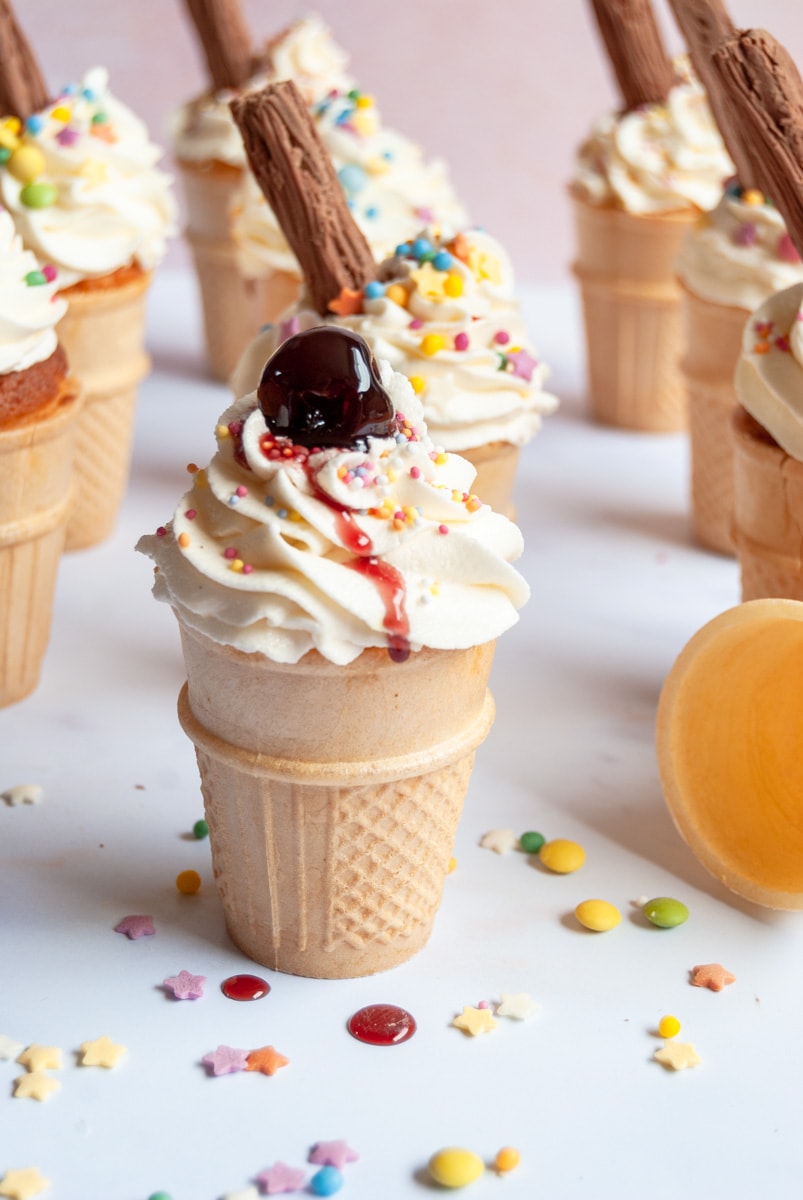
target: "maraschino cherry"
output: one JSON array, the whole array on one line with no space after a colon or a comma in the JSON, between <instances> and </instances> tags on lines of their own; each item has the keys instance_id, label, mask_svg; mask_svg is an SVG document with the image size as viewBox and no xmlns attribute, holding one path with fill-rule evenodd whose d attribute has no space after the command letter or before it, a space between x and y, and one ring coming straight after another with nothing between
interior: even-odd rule
<instances>
[{"instance_id":1,"label":"maraschino cherry","mask_svg":"<svg viewBox=\"0 0 803 1200\"><path fill-rule=\"evenodd\" d=\"M275 436L291 439L296 444L312 447L361 448L367 437L390 437L396 432L392 400L382 385L376 363L366 342L359 334L339 328L317 327L291 337L278 348L264 367L257 393L259 406L268 427Z\"/></svg>"}]
</instances>

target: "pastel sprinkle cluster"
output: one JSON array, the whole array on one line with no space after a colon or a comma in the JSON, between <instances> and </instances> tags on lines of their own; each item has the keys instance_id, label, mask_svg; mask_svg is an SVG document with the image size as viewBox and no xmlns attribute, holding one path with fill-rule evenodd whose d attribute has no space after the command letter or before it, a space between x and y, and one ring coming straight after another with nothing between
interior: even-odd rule
<instances>
[{"instance_id":1,"label":"pastel sprinkle cluster","mask_svg":"<svg viewBox=\"0 0 803 1200\"><path fill-rule=\"evenodd\" d=\"M773 207L773 201L757 188L743 188L735 178L726 185L725 194L750 207ZM742 221L733 232L732 237L734 244L748 248L757 245L759 241L759 227L754 221ZM784 231L778 238L774 250L779 260L791 264L798 264L802 259L788 232Z\"/></svg>"},{"instance_id":2,"label":"pastel sprinkle cluster","mask_svg":"<svg viewBox=\"0 0 803 1200\"><path fill-rule=\"evenodd\" d=\"M753 354L763 355L770 352L773 346L782 352L787 353L791 352L791 344L788 336L784 334L774 335L775 322L769 321L755 321L752 329L757 337L752 349Z\"/></svg>"}]
</instances>

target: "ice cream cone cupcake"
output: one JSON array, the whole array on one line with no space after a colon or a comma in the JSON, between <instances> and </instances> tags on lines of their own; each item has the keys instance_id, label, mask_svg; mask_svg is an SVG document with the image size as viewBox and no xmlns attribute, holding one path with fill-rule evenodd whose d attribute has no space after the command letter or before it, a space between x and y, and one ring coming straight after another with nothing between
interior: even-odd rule
<instances>
[{"instance_id":1,"label":"ice cream cone cupcake","mask_svg":"<svg viewBox=\"0 0 803 1200\"><path fill-rule=\"evenodd\" d=\"M574 268L582 292L592 419L626 429L660 432L686 428L685 389L678 369L681 350L680 294L673 267L684 235L701 211L714 207L733 168L712 119L702 87L680 63L671 64L664 50L649 0L591 0L622 96L623 111L602 118L579 150L574 180L570 188L575 213L578 250Z\"/></svg>"},{"instance_id":2,"label":"ice cream cone cupcake","mask_svg":"<svg viewBox=\"0 0 803 1200\"><path fill-rule=\"evenodd\" d=\"M0 614L0 708L25 698L36 687L48 641L58 566L73 497L73 452L80 407L77 384L69 375L66 355L56 339L55 326L67 307L56 295L55 271L42 271L31 253L24 250L8 213L0 210Z\"/></svg>"},{"instance_id":3,"label":"ice cream cone cupcake","mask_svg":"<svg viewBox=\"0 0 803 1200\"><path fill-rule=\"evenodd\" d=\"M155 167L161 153L149 140L144 124L109 92L107 72L97 67L54 99L28 110L7 113L4 129L4 148L10 152L0 168L0 198L12 216L25 246L41 261L57 268L62 294L71 304L58 333L86 398L76 450L77 494L66 537L68 550L96 544L111 534L127 483L137 387L150 365L144 349L144 302L152 271L164 255L166 236L173 231L174 209L169 177ZM14 59L5 62L4 71L17 72L20 64Z\"/></svg>"},{"instance_id":4,"label":"ice cream cone cupcake","mask_svg":"<svg viewBox=\"0 0 803 1200\"><path fill-rule=\"evenodd\" d=\"M803 599L803 283L798 283L768 298L752 313L746 324L734 383L741 408L735 418L733 538L741 570L743 600L773 597ZM736 34L721 44L712 58L739 121L758 185L775 200L798 253L803 246L803 80L787 52L767 32L751 30Z\"/></svg>"},{"instance_id":5,"label":"ice cream cone cupcake","mask_svg":"<svg viewBox=\"0 0 803 1200\"><path fill-rule=\"evenodd\" d=\"M291 78L299 88L337 170L354 215L379 259L429 220L454 233L468 219L455 195L442 161L425 159L419 147L402 135L383 126L373 98L360 90L348 71L348 58L316 15L294 22L255 57L237 0L213 5L207 0L187 1L205 51L212 84L211 91L178 111L173 130L174 151L183 180L187 211L187 236L192 248L201 294L210 367L216 378L228 379L246 345L264 323L273 322L299 296L301 268L263 194L249 172L240 136L228 106L237 94Z\"/></svg>"}]
</instances>

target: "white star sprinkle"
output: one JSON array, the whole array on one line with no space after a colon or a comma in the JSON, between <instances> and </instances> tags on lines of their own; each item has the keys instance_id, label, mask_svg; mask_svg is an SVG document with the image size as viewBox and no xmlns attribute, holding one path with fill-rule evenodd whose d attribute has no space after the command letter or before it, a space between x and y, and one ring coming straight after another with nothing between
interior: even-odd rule
<instances>
[{"instance_id":1,"label":"white star sprinkle","mask_svg":"<svg viewBox=\"0 0 803 1200\"><path fill-rule=\"evenodd\" d=\"M33 784L19 784L4 790L0 795L9 806L17 806L25 804L31 805L39 803L43 795L43 787Z\"/></svg>"},{"instance_id":2,"label":"white star sprinkle","mask_svg":"<svg viewBox=\"0 0 803 1200\"><path fill-rule=\"evenodd\" d=\"M512 829L497 829L488 831L481 839L479 845L483 848L489 849L500 855L510 852L518 843L518 837Z\"/></svg>"},{"instance_id":3,"label":"white star sprinkle","mask_svg":"<svg viewBox=\"0 0 803 1200\"><path fill-rule=\"evenodd\" d=\"M529 994L525 993L509 994L501 993L501 1002L496 1009L496 1015L521 1020L525 1020L530 1018L540 1011L540 1005L533 1000Z\"/></svg>"}]
</instances>

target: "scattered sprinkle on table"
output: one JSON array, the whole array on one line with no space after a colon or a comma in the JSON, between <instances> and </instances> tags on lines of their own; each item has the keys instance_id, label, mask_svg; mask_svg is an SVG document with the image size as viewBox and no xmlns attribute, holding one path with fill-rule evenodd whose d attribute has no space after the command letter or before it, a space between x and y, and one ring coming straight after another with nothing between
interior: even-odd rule
<instances>
[{"instance_id":1,"label":"scattered sprinkle on table","mask_svg":"<svg viewBox=\"0 0 803 1200\"><path fill-rule=\"evenodd\" d=\"M201 1061L211 1075L218 1076L247 1070L247 1063L249 1051L224 1045L219 1045L216 1050L204 1055Z\"/></svg>"},{"instance_id":2,"label":"scattered sprinkle on table","mask_svg":"<svg viewBox=\"0 0 803 1200\"><path fill-rule=\"evenodd\" d=\"M60 1089L61 1083L42 1071L34 1071L18 1077L14 1080L15 1089L14 1098L29 1098L40 1102L45 1100L54 1092Z\"/></svg>"},{"instance_id":3,"label":"scattered sprinkle on table","mask_svg":"<svg viewBox=\"0 0 803 1200\"><path fill-rule=\"evenodd\" d=\"M642 909L644 915L650 923L659 928L673 928L685 923L689 915L688 908L682 902L670 897L657 897L645 902Z\"/></svg>"},{"instance_id":4,"label":"scattered sprinkle on table","mask_svg":"<svg viewBox=\"0 0 803 1200\"><path fill-rule=\"evenodd\" d=\"M519 1020L526 1020L536 1015L540 1011L540 1007L528 993L519 993L513 994L501 993L501 1001L496 1008L496 1015Z\"/></svg>"},{"instance_id":5,"label":"scattered sprinkle on table","mask_svg":"<svg viewBox=\"0 0 803 1200\"><path fill-rule=\"evenodd\" d=\"M415 1019L407 1010L397 1006L388 1004L375 1004L363 1007L350 1017L347 1023L347 1029L355 1039L370 1045L381 1046L397 1045L410 1039L418 1029Z\"/></svg>"},{"instance_id":6,"label":"scattered sprinkle on table","mask_svg":"<svg viewBox=\"0 0 803 1200\"><path fill-rule=\"evenodd\" d=\"M114 931L125 935L131 940L137 940L143 937L155 935L156 932L152 915L127 915L114 927Z\"/></svg>"},{"instance_id":7,"label":"scattered sprinkle on table","mask_svg":"<svg viewBox=\"0 0 803 1200\"><path fill-rule=\"evenodd\" d=\"M320 1168L311 1178L309 1182L309 1190L315 1195L325 1197L333 1195L342 1189L344 1182L344 1177L341 1171L336 1167L327 1165Z\"/></svg>"},{"instance_id":8,"label":"scattered sprinkle on table","mask_svg":"<svg viewBox=\"0 0 803 1200\"><path fill-rule=\"evenodd\" d=\"M432 1179L443 1187L454 1188L463 1187L476 1180L484 1173L485 1167L482 1159L471 1151L457 1147L449 1147L436 1152L429 1160L428 1169Z\"/></svg>"},{"instance_id":9,"label":"scattered sprinkle on table","mask_svg":"<svg viewBox=\"0 0 803 1200\"><path fill-rule=\"evenodd\" d=\"M698 987L704 987L716 992L722 991L724 987L735 983L736 977L719 963L711 963L695 966L691 972L691 985Z\"/></svg>"},{"instance_id":10,"label":"scattered sprinkle on table","mask_svg":"<svg viewBox=\"0 0 803 1200\"><path fill-rule=\"evenodd\" d=\"M654 1053L654 1059L667 1069L677 1071L694 1067L701 1062L694 1045L690 1043L683 1043L672 1041Z\"/></svg>"},{"instance_id":11,"label":"scattered sprinkle on table","mask_svg":"<svg viewBox=\"0 0 803 1200\"><path fill-rule=\"evenodd\" d=\"M46 1070L61 1069L62 1065L62 1052L60 1048L51 1046L46 1046L34 1043L29 1046L15 1058L17 1062L31 1072Z\"/></svg>"},{"instance_id":12,"label":"scattered sprinkle on table","mask_svg":"<svg viewBox=\"0 0 803 1200\"><path fill-rule=\"evenodd\" d=\"M0 1060L8 1060L17 1059L17 1057L24 1049L24 1043L15 1040L5 1035L0 1035Z\"/></svg>"},{"instance_id":13,"label":"scattered sprinkle on table","mask_svg":"<svg viewBox=\"0 0 803 1200\"><path fill-rule=\"evenodd\" d=\"M315 1165L330 1165L340 1170L348 1163L359 1161L359 1154L343 1138L332 1141L314 1143L308 1157L308 1162Z\"/></svg>"},{"instance_id":14,"label":"scattered sprinkle on table","mask_svg":"<svg viewBox=\"0 0 803 1200\"><path fill-rule=\"evenodd\" d=\"M201 877L197 871L190 869L179 873L175 880L176 886L179 892L186 895L192 895L197 893L201 887Z\"/></svg>"},{"instance_id":15,"label":"scattered sprinkle on table","mask_svg":"<svg viewBox=\"0 0 803 1200\"><path fill-rule=\"evenodd\" d=\"M585 852L582 846L575 842L567 839L556 839L545 843L541 848L538 855L541 863L551 871L557 874L570 874L581 868L585 861Z\"/></svg>"},{"instance_id":16,"label":"scattered sprinkle on table","mask_svg":"<svg viewBox=\"0 0 803 1200\"><path fill-rule=\"evenodd\" d=\"M272 1195L300 1190L304 1186L306 1179L306 1174L304 1170L291 1167L278 1160L273 1166L262 1171L254 1177L262 1192L268 1195Z\"/></svg>"},{"instance_id":17,"label":"scattered sprinkle on table","mask_svg":"<svg viewBox=\"0 0 803 1200\"><path fill-rule=\"evenodd\" d=\"M209 836L209 827L207 821L203 819L200 819L194 823L192 831L195 838L199 840L202 840Z\"/></svg>"},{"instance_id":18,"label":"scattered sprinkle on table","mask_svg":"<svg viewBox=\"0 0 803 1200\"><path fill-rule=\"evenodd\" d=\"M19 784L4 790L0 795L5 802L10 806L31 805L38 804L42 799L44 792L41 786L33 784Z\"/></svg>"},{"instance_id":19,"label":"scattered sprinkle on table","mask_svg":"<svg viewBox=\"0 0 803 1200\"><path fill-rule=\"evenodd\" d=\"M472 1037L489 1032L496 1028L498 1023L494 1019L489 1009L483 1009L466 1006L458 1016L453 1019L452 1025Z\"/></svg>"},{"instance_id":20,"label":"scattered sprinkle on table","mask_svg":"<svg viewBox=\"0 0 803 1200\"><path fill-rule=\"evenodd\" d=\"M494 1167L498 1174L506 1174L520 1165L521 1157L519 1151L512 1147L504 1147L497 1152L494 1161Z\"/></svg>"},{"instance_id":21,"label":"scattered sprinkle on table","mask_svg":"<svg viewBox=\"0 0 803 1200\"><path fill-rule=\"evenodd\" d=\"M604 900L596 899L589 899L578 904L575 909L575 916L579 923L589 931L598 932L610 931L621 923L621 915L618 909L612 904Z\"/></svg>"},{"instance_id":22,"label":"scattered sprinkle on table","mask_svg":"<svg viewBox=\"0 0 803 1200\"><path fill-rule=\"evenodd\" d=\"M489 849L500 855L508 853L514 849L518 843L518 839L513 829L493 829L483 835L479 843L480 847Z\"/></svg>"},{"instance_id":23,"label":"scattered sprinkle on table","mask_svg":"<svg viewBox=\"0 0 803 1200\"><path fill-rule=\"evenodd\" d=\"M201 975L194 975L186 970L181 970L177 976L165 978L163 982L163 987L171 992L176 1000L193 1000L203 997L206 977Z\"/></svg>"},{"instance_id":24,"label":"scattered sprinkle on table","mask_svg":"<svg viewBox=\"0 0 803 1200\"><path fill-rule=\"evenodd\" d=\"M88 1067L101 1067L107 1069L115 1067L121 1058L127 1051L127 1047L121 1044L115 1043L105 1034L93 1040L89 1040L80 1044L81 1057L80 1065Z\"/></svg>"},{"instance_id":25,"label":"scattered sprinkle on table","mask_svg":"<svg viewBox=\"0 0 803 1200\"><path fill-rule=\"evenodd\" d=\"M247 1002L257 1000L268 995L271 989L267 981L259 977L249 974L238 974L226 978L221 985L221 990L226 997L232 1000L240 1002Z\"/></svg>"},{"instance_id":26,"label":"scattered sprinkle on table","mask_svg":"<svg viewBox=\"0 0 803 1200\"><path fill-rule=\"evenodd\" d=\"M37 1166L19 1169L9 1169L0 1180L0 1196L7 1197L11 1200L27 1200L50 1186L50 1180L42 1176Z\"/></svg>"},{"instance_id":27,"label":"scattered sprinkle on table","mask_svg":"<svg viewBox=\"0 0 803 1200\"><path fill-rule=\"evenodd\" d=\"M246 1066L247 1071L256 1071L272 1077L280 1069L289 1064L290 1060L271 1046L265 1046L250 1052L247 1057Z\"/></svg>"},{"instance_id":28,"label":"scattered sprinkle on table","mask_svg":"<svg viewBox=\"0 0 803 1200\"><path fill-rule=\"evenodd\" d=\"M675 1037L680 1032L681 1024L677 1017L671 1015L666 1015L659 1020L658 1029L658 1035L665 1039L670 1039Z\"/></svg>"},{"instance_id":29,"label":"scattered sprinkle on table","mask_svg":"<svg viewBox=\"0 0 803 1200\"><path fill-rule=\"evenodd\" d=\"M519 845L522 851L528 854L538 854L545 843L546 839L540 832L533 831L529 831L522 834L519 839Z\"/></svg>"},{"instance_id":30,"label":"scattered sprinkle on table","mask_svg":"<svg viewBox=\"0 0 803 1200\"><path fill-rule=\"evenodd\" d=\"M247 1186L246 1188L240 1189L233 1192L224 1193L223 1200L259 1200L259 1193L256 1187L252 1186Z\"/></svg>"}]
</instances>

